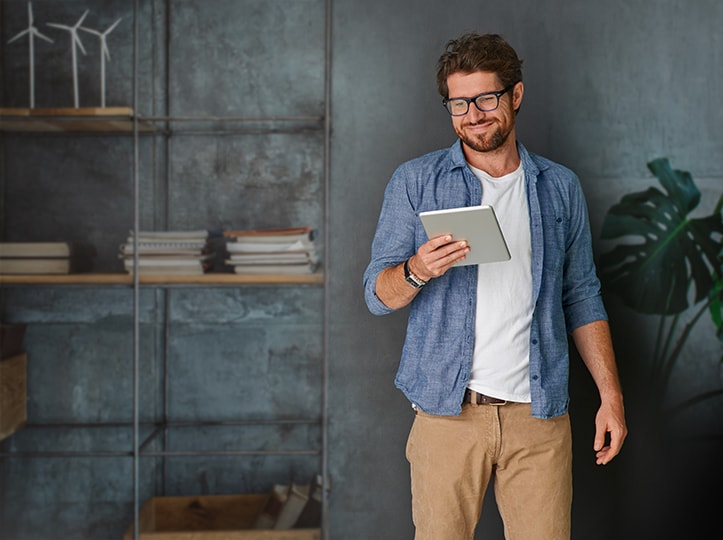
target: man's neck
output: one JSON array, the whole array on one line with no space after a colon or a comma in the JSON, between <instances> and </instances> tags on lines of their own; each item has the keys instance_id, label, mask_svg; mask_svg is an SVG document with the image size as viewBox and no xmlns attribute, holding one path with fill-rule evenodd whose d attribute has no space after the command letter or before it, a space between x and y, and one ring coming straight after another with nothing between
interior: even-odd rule
<instances>
[{"instance_id":1,"label":"man's neck","mask_svg":"<svg viewBox=\"0 0 723 540\"><path fill-rule=\"evenodd\" d=\"M515 138L511 135L506 142L500 147L492 151L486 152L477 152L462 143L462 148L467 162L472 166L485 172L489 175L495 178L499 178L515 171L520 166L520 158Z\"/></svg>"}]
</instances>

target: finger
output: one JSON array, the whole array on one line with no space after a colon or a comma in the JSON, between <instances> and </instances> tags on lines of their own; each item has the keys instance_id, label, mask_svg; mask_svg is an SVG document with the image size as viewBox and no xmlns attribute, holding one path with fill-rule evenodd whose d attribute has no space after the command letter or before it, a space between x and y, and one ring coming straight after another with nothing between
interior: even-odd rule
<instances>
[{"instance_id":1,"label":"finger","mask_svg":"<svg viewBox=\"0 0 723 540\"><path fill-rule=\"evenodd\" d=\"M595 435L594 439L593 448L595 451L599 451L603 449L605 445L605 441L607 432L606 428L604 427L597 426Z\"/></svg>"},{"instance_id":2,"label":"finger","mask_svg":"<svg viewBox=\"0 0 723 540\"><path fill-rule=\"evenodd\" d=\"M454 264L459 261L464 259L469 252L470 249L466 241L460 241L458 242L454 242L444 245L436 250L433 254L436 259L435 264L440 270L445 271Z\"/></svg>"},{"instance_id":3,"label":"finger","mask_svg":"<svg viewBox=\"0 0 723 540\"><path fill-rule=\"evenodd\" d=\"M439 235L429 240L419 248L417 254L419 258L418 263L423 266L424 273L432 277L438 277L444 274L451 266L464 259L469 251L469 246L465 240L457 241L452 240L452 235Z\"/></svg>"},{"instance_id":4,"label":"finger","mask_svg":"<svg viewBox=\"0 0 723 540\"><path fill-rule=\"evenodd\" d=\"M610 435L610 444L609 446L614 458L621 450L624 442L626 434L624 430L611 430Z\"/></svg>"},{"instance_id":5,"label":"finger","mask_svg":"<svg viewBox=\"0 0 723 540\"><path fill-rule=\"evenodd\" d=\"M601 465L605 465L614 457L609 455L609 450L607 447L602 450L596 453L596 464Z\"/></svg>"},{"instance_id":6,"label":"finger","mask_svg":"<svg viewBox=\"0 0 723 540\"><path fill-rule=\"evenodd\" d=\"M604 465L608 463L619 454L622 448L624 438L618 435L611 433L610 444L602 447L599 451L596 452L596 464Z\"/></svg>"},{"instance_id":7,"label":"finger","mask_svg":"<svg viewBox=\"0 0 723 540\"><path fill-rule=\"evenodd\" d=\"M453 242L453 237L448 234L443 234L429 239L427 243L431 250L435 250L441 247Z\"/></svg>"}]
</instances>

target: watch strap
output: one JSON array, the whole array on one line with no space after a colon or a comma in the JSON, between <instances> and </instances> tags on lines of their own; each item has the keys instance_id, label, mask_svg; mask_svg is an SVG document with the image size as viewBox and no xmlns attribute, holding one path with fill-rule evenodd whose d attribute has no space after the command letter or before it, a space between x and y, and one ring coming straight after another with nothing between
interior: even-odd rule
<instances>
[{"instance_id":1,"label":"watch strap","mask_svg":"<svg viewBox=\"0 0 723 540\"><path fill-rule=\"evenodd\" d=\"M404 273L405 281L410 285L415 288L421 288L428 283L417 276L410 270L409 265L409 258L404 263Z\"/></svg>"}]
</instances>

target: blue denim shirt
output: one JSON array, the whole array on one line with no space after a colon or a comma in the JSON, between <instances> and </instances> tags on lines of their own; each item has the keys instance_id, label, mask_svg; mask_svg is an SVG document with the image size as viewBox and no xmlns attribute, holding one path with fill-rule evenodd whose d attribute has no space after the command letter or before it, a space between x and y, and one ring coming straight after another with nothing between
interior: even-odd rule
<instances>
[{"instance_id":1,"label":"blue denim shirt","mask_svg":"<svg viewBox=\"0 0 723 540\"><path fill-rule=\"evenodd\" d=\"M534 305L530 336L530 380L533 417L548 418L564 414L568 406L569 359L567 333L590 322L607 319L593 258L591 236L586 204L577 176L567 168L529 152L518 142L518 148L524 170L531 229L531 265ZM415 406L430 414L458 416L470 374L474 346L477 276L477 266L452 267L445 275L431 280L410 303L407 332L395 384ZM387 186L372 246L371 260L364 274L365 300L372 314L381 315L392 312L376 295L376 277L385 268L396 265L410 257L428 239L418 216L421 211L480 205L482 197L481 184L468 167L459 140L450 148L436 151L407 162L397 168Z\"/></svg>"}]
</instances>

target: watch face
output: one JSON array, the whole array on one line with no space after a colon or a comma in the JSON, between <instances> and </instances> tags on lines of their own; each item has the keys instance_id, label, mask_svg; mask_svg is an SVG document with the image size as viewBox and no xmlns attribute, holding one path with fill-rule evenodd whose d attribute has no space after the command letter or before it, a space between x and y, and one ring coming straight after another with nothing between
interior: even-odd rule
<instances>
[{"instance_id":1,"label":"watch face","mask_svg":"<svg viewBox=\"0 0 723 540\"><path fill-rule=\"evenodd\" d=\"M424 284L417 281L410 275L411 276L406 276L405 279L409 284L415 288L421 288Z\"/></svg>"}]
</instances>

